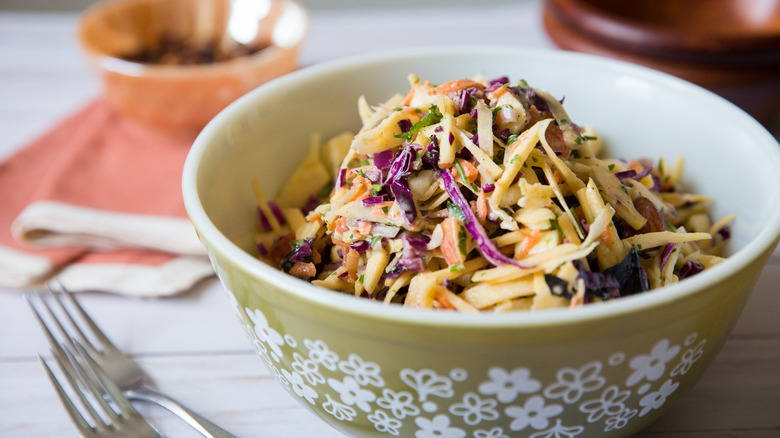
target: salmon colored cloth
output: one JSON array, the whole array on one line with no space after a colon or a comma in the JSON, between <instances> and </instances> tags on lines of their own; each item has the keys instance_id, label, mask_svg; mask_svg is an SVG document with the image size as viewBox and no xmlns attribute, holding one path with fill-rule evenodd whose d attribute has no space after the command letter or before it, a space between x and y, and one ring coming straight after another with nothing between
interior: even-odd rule
<instances>
[{"instance_id":1,"label":"salmon colored cloth","mask_svg":"<svg viewBox=\"0 0 780 438\"><path fill-rule=\"evenodd\" d=\"M181 170L193 138L174 139L153 134L121 118L103 100L96 100L74 114L0 164L0 287L26 288L56 276L70 289L100 289L112 292L145 296L168 295L182 292L213 272L194 231L186 216L181 195Z\"/></svg>"}]
</instances>

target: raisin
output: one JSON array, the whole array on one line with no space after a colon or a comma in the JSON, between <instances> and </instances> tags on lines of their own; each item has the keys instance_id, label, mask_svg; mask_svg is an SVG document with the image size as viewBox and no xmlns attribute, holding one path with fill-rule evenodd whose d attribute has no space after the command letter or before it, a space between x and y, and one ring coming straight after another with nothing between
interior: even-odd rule
<instances>
[{"instance_id":1,"label":"raisin","mask_svg":"<svg viewBox=\"0 0 780 438\"><path fill-rule=\"evenodd\" d=\"M633 203L636 209L641 215L647 219L647 223L639 230L639 234L664 231L665 229L665 224L664 219L660 212L652 201L645 197L639 197L633 201Z\"/></svg>"}]
</instances>

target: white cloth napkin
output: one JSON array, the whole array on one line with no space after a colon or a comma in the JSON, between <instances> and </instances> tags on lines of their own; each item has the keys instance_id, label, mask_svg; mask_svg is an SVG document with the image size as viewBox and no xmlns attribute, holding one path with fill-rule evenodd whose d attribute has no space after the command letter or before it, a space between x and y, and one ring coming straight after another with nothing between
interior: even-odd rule
<instances>
[{"instance_id":1,"label":"white cloth napkin","mask_svg":"<svg viewBox=\"0 0 780 438\"><path fill-rule=\"evenodd\" d=\"M171 139L152 134L122 119L100 99L91 103L0 164L0 268L0 286L25 289L55 277L71 290L96 290L136 296L166 296L186 291L199 281L213 274L213 270L191 224L186 216L180 194L181 170L192 139Z\"/></svg>"}]
</instances>

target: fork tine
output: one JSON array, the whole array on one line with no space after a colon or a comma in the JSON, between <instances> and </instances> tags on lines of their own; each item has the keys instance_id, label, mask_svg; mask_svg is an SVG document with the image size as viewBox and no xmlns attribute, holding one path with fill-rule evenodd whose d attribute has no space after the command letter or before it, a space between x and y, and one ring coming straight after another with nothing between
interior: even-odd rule
<instances>
[{"instance_id":1,"label":"fork tine","mask_svg":"<svg viewBox=\"0 0 780 438\"><path fill-rule=\"evenodd\" d=\"M81 434L85 436L93 430L71 400L54 374L49 366L39 354L38 358L44 369L50 381L54 387L60 400L69 416L74 424L81 433Z\"/></svg>"},{"instance_id":2,"label":"fork tine","mask_svg":"<svg viewBox=\"0 0 780 438\"><path fill-rule=\"evenodd\" d=\"M59 329L65 336L70 346L65 345L57 340L35 304L34 305L30 294L26 294L25 298L32 309L48 340L53 357L63 371L67 380L80 400L82 405L93 422L100 428L106 427L102 419L85 395L76 380L88 386L93 393L103 392L85 377L85 373L71 351L76 345L76 341L68 333L46 300L38 290L34 294L46 309L48 313L55 322ZM97 402L105 415L117 417L103 399L96 398Z\"/></svg>"},{"instance_id":3,"label":"fork tine","mask_svg":"<svg viewBox=\"0 0 780 438\"><path fill-rule=\"evenodd\" d=\"M71 367L65 370L70 382L82 396L84 388L77 383L82 383L88 391L96 395L95 400L104 415L108 417L110 423L114 423L119 417L113 409L103 397L104 391L101 384L94 376L94 369L85 367L82 353L76 353L69 348L64 348L69 363ZM75 342L74 345L80 345Z\"/></svg>"},{"instance_id":4,"label":"fork tine","mask_svg":"<svg viewBox=\"0 0 780 438\"><path fill-rule=\"evenodd\" d=\"M124 416L133 415L140 415L121 392L121 391L111 380L102 368L86 350L80 343L76 342L76 346L79 350L80 358L84 359L84 368L89 369L92 373L96 382L100 384L105 393L108 394L119 410L119 414Z\"/></svg>"},{"instance_id":5,"label":"fork tine","mask_svg":"<svg viewBox=\"0 0 780 438\"><path fill-rule=\"evenodd\" d=\"M76 333L76 337L93 352L97 352L97 350L85 333L81 329L81 325L73 317L68 309L62 301L60 294L55 292L51 287L47 285L46 288L47 295L51 296L53 301L56 301L59 307L65 315ZM57 324L68 339L69 342L73 336L67 333L69 333L56 317ZM53 314L55 313L51 309L45 299L44 302L49 309L49 313ZM71 342L71 347L75 348L75 347Z\"/></svg>"},{"instance_id":6,"label":"fork tine","mask_svg":"<svg viewBox=\"0 0 780 438\"><path fill-rule=\"evenodd\" d=\"M68 297L69 300L94 335L104 348L118 350L78 302L71 292L62 283L57 281L57 284L64 295ZM69 319L70 317L73 322L84 339L87 339L78 327L79 327L68 312ZM54 293L49 285L46 287L59 299L59 294ZM91 347L91 344L87 340L87 345ZM60 301L57 301L62 305L64 304Z\"/></svg>"},{"instance_id":7,"label":"fork tine","mask_svg":"<svg viewBox=\"0 0 780 438\"><path fill-rule=\"evenodd\" d=\"M62 348L60 343L56 338L36 306L32 301L32 296L35 295L39 301L43 303L47 309L48 312L60 328L65 334L64 329L46 302L37 290L36 292L24 294L24 297L33 312L53 351L63 357L66 355Z\"/></svg>"}]
</instances>

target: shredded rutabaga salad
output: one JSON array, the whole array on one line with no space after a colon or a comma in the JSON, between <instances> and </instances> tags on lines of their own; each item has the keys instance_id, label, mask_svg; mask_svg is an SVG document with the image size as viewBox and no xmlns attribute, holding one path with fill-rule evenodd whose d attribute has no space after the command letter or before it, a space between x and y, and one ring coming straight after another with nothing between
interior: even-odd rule
<instances>
[{"instance_id":1,"label":"shredded rutabaga salad","mask_svg":"<svg viewBox=\"0 0 780 438\"><path fill-rule=\"evenodd\" d=\"M592 131L572 123L558 99L521 81L513 85L504 77L489 81L481 78L455 80L436 86L410 75L411 90L373 108L361 96L358 107L363 126L356 136L346 132L321 144L315 135L310 152L274 201L267 202L257 180L252 181L262 228L255 241L261 259L317 286L358 296L412 307L477 311L501 311L576 306L610 300L675 283L723 261L720 255L733 215L713 222L705 209L710 199L681 190L682 161L625 160L596 157L603 145Z\"/></svg>"}]
</instances>

